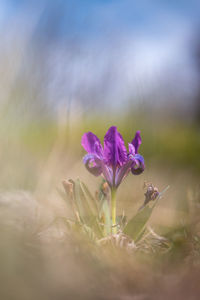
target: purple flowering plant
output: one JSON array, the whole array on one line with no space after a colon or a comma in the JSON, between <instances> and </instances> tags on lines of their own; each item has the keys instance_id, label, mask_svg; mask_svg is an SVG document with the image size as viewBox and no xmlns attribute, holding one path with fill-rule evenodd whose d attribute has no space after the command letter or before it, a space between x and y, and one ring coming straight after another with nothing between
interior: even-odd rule
<instances>
[{"instance_id":1,"label":"purple flowering plant","mask_svg":"<svg viewBox=\"0 0 200 300\"><path fill-rule=\"evenodd\" d=\"M117 127L113 126L108 129L104 139L103 147L98 137L91 132L83 133L81 144L87 153L83 159L86 168L93 176L102 176L103 178L101 186L94 196L92 194L84 183L80 179L72 180L64 180L63 184L67 197L64 197L70 209L74 215L73 220L65 219L66 224L72 229L76 231L77 229L91 239L98 242L110 239L117 238L121 235L123 239L133 241L132 245L139 240L146 229L146 224L158 200L166 190L160 193L151 183L146 185L146 191L143 205L139 208L137 214L127 221L125 216L116 216L116 193L119 186L129 173L136 175L141 174L145 168L143 155L138 154L141 141L140 131L137 131L132 141L128 145L128 152L121 134L117 131Z\"/></svg>"},{"instance_id":2,"label":"purple flowering plant","mask_svg":"<svg viewBox=\"0 0 200 300\"><path fill-rule=\"evenodd\" d=\"M108 130L104 138L104 147L102 147L101 143L97 136L91 132L85 133L82 138L82 145L88 153L84 156L83 161L86 167L89 172L96 176L102 175L108 184L111 190L111 199L112 221L113 233L116 233L116 191L118 187L122 181L130 172L134 175L138 175L142 173L145 167L144 162L144 158L138 152L141 142L140 131L137 131L131 143L128 144L128 152L125 146L124 141L121 135L117 130L117 127L113 126L108 129Z\"/></svg>"}]
</instances>

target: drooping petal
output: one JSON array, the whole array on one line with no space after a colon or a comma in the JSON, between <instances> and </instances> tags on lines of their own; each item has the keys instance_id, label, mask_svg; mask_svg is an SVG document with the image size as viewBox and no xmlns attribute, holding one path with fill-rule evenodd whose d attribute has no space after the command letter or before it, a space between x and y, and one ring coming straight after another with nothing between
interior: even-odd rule
<instances>
[{"instance_id":1,"label":"drooping petal","mask_svg":"<svg viewBox=\"0 0 200 300\"><path fill-rule=\"evenodd\" d=\"M115 180L115 187L118 187L123 179L123 178L127 176L130 171L132 166L135 163L132 160L128 160L126 163L117 170Z\"/></svg>"},{"instance_id":2,"label":"drooping petal","mask_svg":"<svg viewBox=\"0 0 200 300\"><path fill-rule=\"evenodd\" d=\"M113 171L110 167L105 164L105 162L101 161L101 163L102 173L104 178L107 182L110 187L114 186L113 185Z\"/></svg>"},{"instance_id":3,"label":"drooping petal","mask_svg":"<svg viewBox=\"0 0 200 300\"><path fill-rule=\"evenodd\" d=\"M140 131L137 131L133 140L132 141L132 145L133 145L135 149L135 152L137 155L139 147L141 144L141 140Z\"/></svg>"},{"instance_id":4,"label":"drooping petal","mask_svg":"<svg viewBox=\"0 0 200 300\"><path fill-rule=\"evenodd\" d=\"M116 127L115 126L111 126L113 127L110 127L106 134L104 138L104 158L107 164L111 165L114 169L118 165L123 165L127 160L127 151L122 137L120 133L118 132Z\"/></svg>"},{"instance_id":5,"label":"drooping petal","mask_svg":"<svg viewBox=\"0 0 200 300\"><path fill-rule=\"evenodd\" d=\"M131 168L131 172L135 175L137 175L141 174L144 170L145 168L144 159L140 154L136 154L132 159L134 163L133 164Z\"/></svg>"},{"instance_id":6,"label":"drooping petal","mask_svg":"<svg viewBox=\"0 0 200 300\"><path fill-rule=\"evenodd\" d=\"M103 148L100 142L100 141L96 135L91 132L87 132L82 136L82 140L81 143L83 147L88 153L95 154L100 157L104 156L103 155Z\"/></svg>"},{"instance_id":7,"label":"drooping petal","mask_svg":"<svg viewBox=\"0 0 200 300\"><path fill-rule=\"evenodd\" d=\"M83 161L88 171L94 175L97 176L101 175L102 173L101 160L94 154L86 154L83 159Z\"/></svg>"}]
</instances>

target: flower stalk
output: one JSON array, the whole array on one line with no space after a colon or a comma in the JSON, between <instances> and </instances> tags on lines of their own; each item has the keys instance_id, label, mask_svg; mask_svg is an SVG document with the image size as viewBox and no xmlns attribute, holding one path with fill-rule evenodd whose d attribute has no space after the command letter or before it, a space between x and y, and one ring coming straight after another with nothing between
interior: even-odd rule
<instances>
[{"instance_id":1,"label":"flower stalk","mask_svg":"<svg viewBox=\"0 0 200 300\"><path fill-rule=\"evenodd\" d=\"M111 207L112 223L112 234L116 234L117 232L116 216L116 190L117 192L116 188L112 188L111 191Z\"/></svg>"}]
</instances>

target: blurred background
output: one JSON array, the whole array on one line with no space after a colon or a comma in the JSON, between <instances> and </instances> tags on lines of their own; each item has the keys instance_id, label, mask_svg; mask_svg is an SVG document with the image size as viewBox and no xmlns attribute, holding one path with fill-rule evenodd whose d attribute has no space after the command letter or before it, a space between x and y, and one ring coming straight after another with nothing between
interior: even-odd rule
<instances>
[{"instance_id":1,"label":"blurred background","mask_svg":"<svg viewBox=\"0 0 200 300\"><path fill-rule=\"evenodd\" d=\"M107 129L112 125L116 125L127 143L132 140L136 130L141 130L142 144L140 152L145 158L146 168L144 173L139 177L130 176L119 190L118 210L124 210L131 215L143 201L143 181L150 181L161 190L170 184L170 189L154 215L153 222L157 224L179 226L188 222L190 214L188 201L199 201L200 157L200 4L199 0L155 1L107 0L39 0L0 0L0 166L0 188L2 192L2 203L14 203L15 199L23 198L26 204L27 194L20 196L18 191L28 191L53 215L63 215L63 204L56 190L64 179L80 177L94 191L101 181L86 172L81 160L85 153L81 146L81 137L85 131L93 131L102 141ZM25 215L30 213L25 210Z\"/></svg>"},{"instance_id":2,"label":"blurred background","mask_svg":"<svg viewBox=\"0 0 200 300\"><path fill-rule=\"evenodd\" d=\"M172 165L183 168L189 172L194 170L199 173L200 169L199 153L200 149L200 35L200 6L199 1L117 1L72 1L58 0L26 1L2 0L0 6L0 27L1 33L0 56L0 86L1 186L8 188L35 188L39 167L46 159L57 141L61 142L66 155L72 154L83 155L80 143L80 139L84 131L93 130L102 138L107 128L114 123L124 135L126 142L132 138L136 130L140 129L143 137L142 152L147 160L154 159L151 164L162 163L162 168Z\"/></svg>"}]
</instances>

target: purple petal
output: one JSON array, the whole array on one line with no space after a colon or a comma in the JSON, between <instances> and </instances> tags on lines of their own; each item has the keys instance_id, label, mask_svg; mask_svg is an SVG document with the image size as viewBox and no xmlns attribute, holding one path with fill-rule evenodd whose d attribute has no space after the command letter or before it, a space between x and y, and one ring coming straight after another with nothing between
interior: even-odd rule
<instances>
[{"instance_id":1,"label":"purple petal","mask_svg":"<svg viewBox=\"0 0 200 300\"><path fill-rule=\"evenodd\" d=\"M92 154L88 154L84 156L83 161L88 171L94 175L97 176L101 175L102 172L101 161L96 155Z\"/></svg>"},{"instance_id":2,"label":"purple petal","mask_svg":"<svg viewBox=\"0 0 200 300\"><path fill-rule=\"evenodd\" d=\"M135 163L131 160L128 161L120 168L119 169L117 173L116 172L115 183L115 187L118 187L125 176L127 176L131 168L131 166Z\"/></svg>"},{"instance_id":3,"label":"purple petal","mask_svg":"<svg viewBox=\"0 0 200 300\"><path fill-rule=\"evenodd\" d=\"M134 163L131 169L131 171L134 175L138 175L142 173L143 172L145 167L144 163L144 159L140 154L136 154L132 159Z\"/></svg>"},{"instance_id":4,"label":"purple petal","mask_svg":"<svg viewBox=\"0 0 200 300\"><path fill-rule=\"evenodd\" d=\"M122 137L120 133L118 132L116 127L115 126L111 126L113 127L110 127L106 134L104 138L104 156L106 163L110 165L115 168L116 168L117 165L123 165L127 160L127 151Z\"/></svg>"},{"instance_id":5,"label":"purple petal","mask_svg":"<svg viewBox=\"0 0 200 300\"><path fill-rule=\"evenodd\" d=\"M134 156L135 154L135 148L132 143L130 143L128 144L129 150L129 156L130 154Z\"/></svg>"},{"instance_id":6,"label":"purple petal","mask_svg":"<svg viewBox=\"0 0 200 300\"><path fill-rule=\"evenodd\" d=\"M105 179L111 188L113 185L113 170L109 167L102 161L101 164L102 172Z\"/></svg>"},{"instance_id":7,"label":"purple petal","mask_svg":"<svg viewBox=\"0 0 200 300\"><path fill-rule=\"evenodd\" d=\"M99 139L98 138L98 137L91 132L87 132L82 136L82 140L81 143L83 147L88 153L95 154L100 157L104 156L103 155L103 149Z\"/></svg>"},{"instance_id":8,"label":"purple petal","mask_svg":"<svg viewBox=\"0 0 200 300\"><path fill-rule=\"evenodd\" d=\"M137 131L133 140L132 141L132 145L133 145L135 149L135 152L137 155L139 147L141 144L141 140L140 131Z\"/></svg>"}]
</instances>

